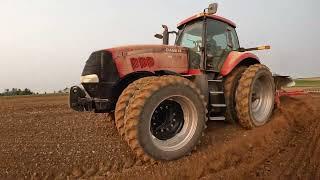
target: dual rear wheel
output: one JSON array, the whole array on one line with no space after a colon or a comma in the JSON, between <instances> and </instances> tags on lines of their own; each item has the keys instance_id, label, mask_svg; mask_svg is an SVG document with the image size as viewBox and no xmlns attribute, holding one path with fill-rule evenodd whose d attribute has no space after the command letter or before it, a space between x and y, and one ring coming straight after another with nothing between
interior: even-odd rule
<instances>
[{"instance_id":1,"label":"dual rear wheel","mask_svg":"<svg viewBox=\"0 0 320 180\"><path fill-rule=\"evenodd\" d=\"M255 127L262 126L269 120L274 108L275 90L274 80L270 71L265 65L260 64L256 64L248 67L241 66L233 70L226 78L224 82L225 99L227 106L226 115L227 121L234 123L237 122L243 127L247 129L251 129Z\"/></svg>"},{"instance_id":2,"label":"dual rear wheel","mask_svg":"<svg viewBox=\"0 0 320 180\"><path fill-rule=\"evenodd\" d=\"M241 126L247 129L252 129L252 128L264 125L270 118L272 114L274 108L275 90L274 80L270 71L265 65L260 64L256 64L247 68L245 72L243 73L236 91L236 109L239 122Z\"/></svg>"},{"instance_id":3,"label":"dual rear wheel","mask_svg":"<svg viewBox=\"0 0 320 180\"><path fill-rule=\"evenodd\" d=\"M128 143L130 147L140 159L144 161L163 160L170 160L177 159L191 152L198 143L205 127L206 117L207 110L204 96L200 94L200 90L190 81L184 78L175 76L161 76L163 77L143 78L133 83L124 90L120 97L115 110L116 117L115 122L120 133Z\"/></svg>"}]
</instances>

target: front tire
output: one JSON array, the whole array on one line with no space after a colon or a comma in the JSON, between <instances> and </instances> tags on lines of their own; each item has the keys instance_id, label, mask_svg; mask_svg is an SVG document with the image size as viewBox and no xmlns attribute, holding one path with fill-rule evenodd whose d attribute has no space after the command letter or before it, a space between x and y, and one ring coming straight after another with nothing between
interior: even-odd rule
<instances>
[{"instance_id":1,"label":"front tire","mask_svg":"<svg viewBox=\"0 0 320 180\"><path fill-rule=\"evenodd\" d=\"M124 137L125 132L124 129L124 124L125 112L128 106L129 102L131 98L135 93L138 90L148 83L156 78L157 77L152 76L150 77L145 77L137 80L127 86L123 91L119 97L119 98L116 104L115 111L115 124L118 131L121 137Z\"/></svg>"},{"instance_id":2,"label":"front tire","mask_svg":"<svg viewBox=\"0 0 320 180\"><path fill-rule=\"evenodd\" d=\"M243 74L240 80L237 88L236 97L236 108L239 120L240 125L247 129L252 129L252 128L264 125L270 118L272 114L274 106L275 93L275 89L274 80L270 71L265 65L260 64L256 64L250 66Z\"/></svg>"},{"instance_id":3,"label":"front tire","mask_svg":"<svg viewBox=\"0 0 320 180\"><path fill-rule=\"evenodd\" d=\"M139 158L144 161L157 160L172 160L177 159L191 152L199 142L205 127L206 117L207 110L204 96L200 94L200 90L190 81L184 78L175 76L163 76L153 81L142 89L137 91L126 111L125 128L125 134L129 145Z\"/></svg>"}]
</instances>

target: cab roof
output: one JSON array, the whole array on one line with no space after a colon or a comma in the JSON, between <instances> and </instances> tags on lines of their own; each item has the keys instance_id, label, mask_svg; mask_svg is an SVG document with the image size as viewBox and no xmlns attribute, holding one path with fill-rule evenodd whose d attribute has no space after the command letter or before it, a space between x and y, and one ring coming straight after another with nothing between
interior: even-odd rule
<instances>
[{"instance_id":1,"label":"cab roof","mask_svg":"<svg viewBox=\"0 0 320 180\"><path fill-rule=\"evenodd\" d=\"M220 21L226 23L235 28L236 28L236 24L230 20L227 19L223 17L216 15L207 15L206 13L207 18L208 18ZM190 17L184 20L177 25L178 29L180 29L183 25L195 20L199 19L205 15L204 13L199 13L201 14L197 14Z\"/></svg>"}]
</instances>

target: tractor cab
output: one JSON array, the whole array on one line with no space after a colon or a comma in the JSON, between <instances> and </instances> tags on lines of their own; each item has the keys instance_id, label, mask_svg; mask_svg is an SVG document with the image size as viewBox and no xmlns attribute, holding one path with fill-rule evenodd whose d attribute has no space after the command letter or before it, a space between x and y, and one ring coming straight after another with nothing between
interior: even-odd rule
<instances>
[{"instance_id":1,"label":"tractor cab","mask_svg":"<svg viewBox=\"0 0 320 180\"><path fill-rule=\"evenodd\" d=\"M190 17L178 24L178 32L173 31L169 32L166 26L162 26L166 29L165 30L162 35L156 35L157 38L163 38L164 44L168 43L168 34L172 33L176 33L176 38L175 45L178 46L187 47L189 50L190 64L192 68L200 68L204 70L219 72L222 66L224 61L227 57L231 51L238 51L240 47L237 35L235 30L236 26L233 22L220 16L214 15L217 10L217 4L211 4L204 12Z\"/></svg>"}]
</instances>

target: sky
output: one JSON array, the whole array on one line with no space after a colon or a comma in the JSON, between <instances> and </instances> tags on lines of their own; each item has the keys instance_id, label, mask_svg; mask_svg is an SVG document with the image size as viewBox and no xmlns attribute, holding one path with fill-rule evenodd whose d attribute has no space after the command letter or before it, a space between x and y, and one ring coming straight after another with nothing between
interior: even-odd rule
<instances>
[{"instance_id":1,"label":"sky","mask_svg":"<svg viewBox=\"0 0 320 180\"><path fill-rule=\"evenodd\" d=\"M152 35L162 32L161 24L167 24L171 30L176 30L176 25L185 18L203 11L211 2L219 2L218 14L231 20L237 24L237 31L241 46L248 48L266 44L271 46L271 50L256 52L262 62L270 67L273 72L294 77L303 77L320 76L320 16L318 12L320 1L316 0L299 1L295 0L243 0L239 1L229 0L204 1L200 0L140 0L130 1L108 0L0 0L0 92L6 88L28 88L39 92L59 90L79 83L79 79L86 60L93 51L122 45L135 44L161 44L161 40L155 39Z\"/></svg>"}]
</instances>

